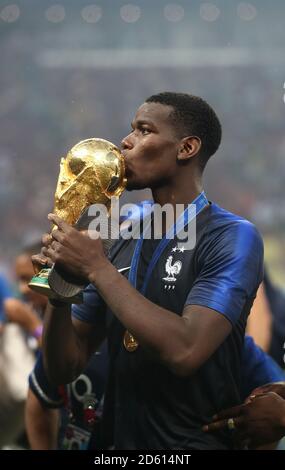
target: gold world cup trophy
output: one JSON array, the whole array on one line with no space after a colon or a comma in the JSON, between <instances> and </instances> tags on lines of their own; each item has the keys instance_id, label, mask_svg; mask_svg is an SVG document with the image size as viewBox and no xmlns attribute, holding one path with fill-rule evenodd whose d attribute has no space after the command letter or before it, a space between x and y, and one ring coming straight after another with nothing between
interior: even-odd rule
<instances>
[{"instance_id":1,"label":"gold world cup trophy","mask_svg":"<svg viewBox=\"0 0 285 470\"><path fill-rule=\"evenodd\" d=\"M81 230L86 229L90 220L87 215L88 209L92 204L104 204L109 215L110 213L112 197L119 197L126 187L125 169L124 158L119 149L113 144L103 139L91 138L82 141L75 145L68 153L66 157L61 159L60 170L55 196L54 213L70 224ZM86 284L86 280L80 279L64 270L61 266L54 264L51 268L45 267L31 279L29 286L34 290L51 298L61 299L70 303L80 303L82 299L82 290ZM104 240L106 252L110 245L110 241Z\"/></svg>"}]
</instances>

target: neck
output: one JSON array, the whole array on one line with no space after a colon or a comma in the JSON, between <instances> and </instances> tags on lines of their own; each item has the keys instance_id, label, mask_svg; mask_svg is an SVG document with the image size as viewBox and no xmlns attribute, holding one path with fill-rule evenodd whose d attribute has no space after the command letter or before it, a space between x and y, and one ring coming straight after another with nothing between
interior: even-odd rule
<instances>
[{"instance_id":1,"label":"neck","mask_svg":"<svg viewBox=\"0 0 285 470\"><path fill-rule=\"evenodd\" d=\"M154 188L152 191L154 202L159 204L162 206L165 204L171 204L174 206L177 204L189 204L201 193L203 189L201 176L188 176L187 174L187 178L183 177L175 180L172 184L167 184L164 186L158 188Z\"/></svg>"}]
</instances>

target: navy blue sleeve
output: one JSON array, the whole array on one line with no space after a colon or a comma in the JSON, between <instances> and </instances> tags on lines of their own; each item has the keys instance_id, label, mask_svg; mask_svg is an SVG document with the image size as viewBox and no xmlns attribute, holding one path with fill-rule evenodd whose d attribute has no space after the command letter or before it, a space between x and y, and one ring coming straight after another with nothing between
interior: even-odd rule
<instances>
[{"instance_id":1,"label":"navy blue sleeve","mask_svg":"<svg viewBox=\"0 0 285 470\"><path fill-rule=\"evenodd\" d=\"M59 387L55 385L50 384L47 378L44 368L43 363L42 354L41 351L38 355L37 360L35 366L33 370L29 376L29 385L31 389L36 396L39 400L45 407L52 408L58 408L64 405L63 400L59 392Z\"/></svg>"},{"instance_id":2,"label":"navy blue sleeve","mask_svg":"<svg viewBox=\"0 0 285 470\"><path fill-rule=\"evenodd\" d=\"M89 323L96 324L96 325L105 323L105 315L106 305L98 293L95 286L91 284L84 289L83 294L83 304L72 305L72 316L77 319Z\"/></svg>"},{"instance_id":3,"label":"navy blue sleeve","mask_svg":"<svg viewBox=\"0 0 285 470\"><path fill-rule=\"evenodd\" d=\"M285 373L271 357L255 344L253 339L249 336L245 336L244 349L242 358L241 395L243 402L255 388L263 385L269 383L283 381L285 380Z\"/></svg>"},{"instance_id":4,"label":"navy blue sleeve","mask_svg":"<svg viewBox=\"0 0 285 470\"><path fill-rule=\"evenodd\" d=\"M9 298L13 297L12 291L8 283L4 277L2 276L0 276L0 322L4 322L6 319L6 317L4 309L4 301Z\"/></svg>"},{"instance_id":5,"label":"navy blue sleeve","mask_svg":"<svg viewBox=\"0 0 285 470\"><path fill-rule=\"evenodd\" d=\"M239 220L228 225L222 230L217 231L216 235L205 244L200 255L200 271L196 280L187 298L185 305L200 305L213 309L222 314L234 325L239 319L241 313L247 301L255 297L257 288L262 280L263 274L263 242L256 228L250 223L244 220Z\"/></svg>"}]
</instances>

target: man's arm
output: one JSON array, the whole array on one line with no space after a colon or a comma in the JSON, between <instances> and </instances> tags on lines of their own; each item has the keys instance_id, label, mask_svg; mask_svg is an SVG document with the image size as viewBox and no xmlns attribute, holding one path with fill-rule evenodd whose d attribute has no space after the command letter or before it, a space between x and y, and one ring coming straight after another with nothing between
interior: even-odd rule
<instances>
[{"instance_id":1,"label":"man's arm","mask_svg":"<svg viewBox=\"0 0 285 470\"><path fill-rule=\"evenodd\" d=\"M66 268L73 273L88 279L96 288L101 297L119 320L141 344L178 375L188 375L192 373L204 363L230 334L233 324L238 320L244 304L254 295L262 265L262 244L253 225L246 223L234 225L231 233L232 243L220 236L207 252L202 271L199 276L199 281L195 284L187 298L182 316L176 314L153 303L137 292L106 258L100 238L92 239L74 229L57 216L51 214L49 218L59 229L52 232L53 242L43 250L43 254ZM238 246L248 246L245 252L237 251Z\"/></svg>"},{"instance_id":2,"label":"man's arm","mask_svg":"<svg viewBox=\"0 0 285 470\"><path fill-rule=\"evenodd\" d=\"M190 375L206 361L225 339L231 331L232 326L228 319L211 308L200 306L190 305L184 308L182 317L151 302L134 289L109 261L104 254L101 239L92 240L85 235L75 230L56 216L49 217L60 229L52 231L52 235L55 241L43 250L43 254L48 257L54 262L60 263L73 272L86 278L95 285L100 296L120 321L141 344L178 375ZM78 370L78 362L74 362L74 351L77 350L76 361L79 355L85 357L89 348L84 339L88 333L86 325L78 330L74 336L74 329L68 326L68 337L66 331L69 313L63 309L62 315L66 318L60 326L58 317L62 312L48 313L47 318L47 325L44 343L44 352L48 369L52 366L56 370L59 359L56 359L55 345L58 338L64 338L70 344L65 346L68 352L67 356L62 356L60 370L68 365L68 369ZM70 381L70 377L65 377L64 381Z\"/></svg>"},{"instance_id":3,"label":"man's arm","mask_svg":"<svg viewBox=\"0 0 285 470\"><path fill-rule=\"evenodd\" d=\"M48 303L44 317L44 325L42 339L42 344L43 360L48 379L55 384L71 383L82 371L85 367L92 353L98 349L105 336L105 326L102 320L102 314L101 309L99 314L100 320L97 324L95 329L93 325L87 321L82 321L73 317L71 311L73 307L69 304L58 301L56 307ZM50 257L45 255L50 247L51 239L50 235L45 234L42 239L44 246L40 254L32 256L32 261L35 271L38 272L44 265L52 266L53 261ZM84 295L85 301L89 302L89 295ZM93 311L93 304L90 309ZM76 230L72 230L80 235Z\"/></svg>"},{"instance_id":4,"label":"man's arm","mask_svg":"<svg viewBox=\"0 0 285 470\"><path fill-rule=\"evenodd\" d=\"M134 336L142 346L150 350L156 357L167 365L174 373L184 376L191 374L207 360L231 332L232 327L230 322L222 315L212 309L195 305L188 306L184 309L182 317L153 303L136 291L129 283L107 260L105 266L96 270L90 276L90 281L95 284L98 291L115 315Z\"/></svg>"},{"instance_id":5,"label":"man's arm","mask_svg":"<svg viewBox=\"0 0 285 470\"><path fill-rule=\"evenodd\" d=\"M182 317L153 303L137 292L121 274L106 260L106 264L96 271L95 278L90 277L94 282L99 293L116 316L135 337L141 345L146 348L178 375L187 375L192 373L204 363L224 340L230 332L232 327L227 319L215 311L205 307L197 306L187 306L184 310ZM57 383L69 383L84 369L92 352L98 348L104 338L105 332L89 324L71 317L70 307L64 305L59 308L48 307L44 321L43 348L44 362L50 381Z\"/></svg>"},{"instance_id":6,"label":"man's arm","mask_svg":"<svg viewBox=\"0 0 285 470\"><path fill-rule=\"evenodd\" d=\"M29 389L25 409L25 425L30 446L32 450L52 450L57 448L57 440L59 421L59 410L45 407L39 400L30 388Z\"/></svg>"},{"instance_id":7,"label":"man's arm","mask_svg":"<svg viewBox=\"0 0 285 470\"><path fill-rule=\"evenodd\" d=\"M92 325L74 318L71 315L71 305L63 304L57 307L48 305L44 318L43 344L42 348L43 352L44 365L49 379L52 383L62 384L72 382L82 371L85 367L92 353L99 347L105 336L105 330L102 328L96 328Z\"/></svg>"}]
</instances>

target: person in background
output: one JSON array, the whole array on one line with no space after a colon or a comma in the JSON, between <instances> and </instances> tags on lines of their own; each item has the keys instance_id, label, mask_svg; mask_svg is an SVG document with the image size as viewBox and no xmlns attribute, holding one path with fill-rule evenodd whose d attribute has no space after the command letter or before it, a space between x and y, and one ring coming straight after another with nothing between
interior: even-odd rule
<instances>
[{"instance_id":1,"label":"person in background","mask_svg":"<svg viewBox=\"0 0 285 470\"><path fill-rule=\"evenodd\" d=\"M6 320L7 320L5 308L5 301L8 299L13 298L13 295L12 290L8 282L4 276L4 275L0 274L0 334L2 330L3 332L3 326Z\"/></svg>"},{"instance_id":2,"label":"person in background","mask_svg":"<svg viewBox=\"0 0 285 470\"><path fill-rule=\"evenodd\" d=\"M27 383L27 377L29 372L33 366L35 358L33 353L27 343L25 333L19 321L14 322L16 315L22 320L27 316L34 316L28 307L28 313L24 303L16 299L14 293L9 287L7 281L1 276L0 285L0 326L1 330L0 337L0 421L1 425L0 436L0 448L7 446L10 448L19 445L19 440L24 431L24 406L28 388ZM30 324L30 332L33 332L38 323L28 324Z\"/></svg>"},{"instance_id":3,"label":"person in background","mask_svg":"<svg viewBox=\"0 0 285 470\"><path fill-rule=\"evenodd\" d=\"M285 367L284 359L285 349L285 293L273 284L270 278L267 270L265 270L263 281L258 290L256 298L253 304L247 325L247 333L254 338L255 342L266 352L283 368Z\"/></svg>"},{"instance_id":4,"label":"person in background","mask_svg":"<svg viewBox=\"0 0 285 470\"><path fill-rule=\"evenodd\" d=\"M30 448L36 450L46 450L58 448L68 449L77 445L81 449L93 446L95 439L97 448L100 444L102 432L98 433L100 422L108 363L106 345L98 353L93 355L85 371L74 383L60 387L54 387L48 383L43 367L41 352L37 360L33 371L29 376L29 386L25 409L25 425ZM37 243L23 249L16 259L15 264L15 270L20 298L6 295L4 309L6 319L22 328L30 337L35 339L38 347L41 347L42 322L47 301L47 297L41 295L30 289L29 283L34 273L31 256L39 250L39 244ZM86 422L88 413L95 416L90 416L90 422ZM96 423L92 422L96 415Z\"/></svg>"},{"instance_id":5,"label":"person in background","mask_svg":"<svg viewBox=\"0 0 285 470\"><path fill-rule=\"evenodd\" d=\"M42 325L43 316L47 303L47 297L39 294L31 289L28 285L34 273L33 265L30 257L38 251L40 244L38 242L23 249L20 254L16 257L15 264L15 272L18 289L20 296L19 298L10 298L5 301L5 310L7 318L10 322L15 323L22 327L30 338L34 338L36 341L35 347L41 347ZM29 342L33 345L33 340Z\"/></svg>"}]
</instances>

